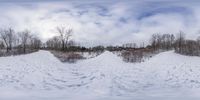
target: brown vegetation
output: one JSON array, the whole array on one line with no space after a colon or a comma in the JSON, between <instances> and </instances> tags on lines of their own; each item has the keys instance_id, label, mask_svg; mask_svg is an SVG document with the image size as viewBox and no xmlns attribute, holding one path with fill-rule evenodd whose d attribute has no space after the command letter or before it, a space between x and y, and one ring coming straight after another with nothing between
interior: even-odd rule
<instances>
[{"instance_id":1,"label":"brown vegetation","mask_svg":"<svg viewBox=\"0 0 200 100\"><path fill-rule=\"evenodd\" d=\"M65 62L74 63L79 60L84 59L85 59L80 53L76 52L69 52L55 51L51 51L52 54L56 57L62 62Z\"/></svg>"}]
</instances>

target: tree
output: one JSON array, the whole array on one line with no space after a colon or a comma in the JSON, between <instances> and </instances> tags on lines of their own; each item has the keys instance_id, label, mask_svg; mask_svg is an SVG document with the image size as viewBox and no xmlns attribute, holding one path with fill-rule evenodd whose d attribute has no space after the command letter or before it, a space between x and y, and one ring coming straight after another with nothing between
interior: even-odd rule
<instances>
[{"instance_id":1,"label":"tree","mask_svg":"<svg viewBox=\"0 0 200 100\"><path fill-rule=\"evenodd\" d=\"M198 46L196 41L192 40L185 40L185 42L182 53L183 54L194 56L198 56L199 52L198 54Z\"/></svg>"},{"instance_id":2,"label":"tree","mask_svg":"<svg viewBox=\"0 0 200 100\"><path fill-rule=\"evenodd\" d=\"M177 36L176 45L176 49L175 50L176 52L183 53L183 47L185 39L185 34L181 31L180 31Z\"/></svg>"},{"instance_id":3,"label":"tree","mask_svg":"<svg viewBox=\"0 0 200 100\"><path fill-rule=\"evenodd\" d=\"M30 48L33 49L40 49L41 45L42 45L42 41L36 36L32 35L32 37L30 39Z\"/></svg>"},{"instance_id":4,"label":"tree","mask_svg":"<svg viewBox=\"0 0 200 100\"><path fill-rule=\"evenodd\" d=\"M3 49L4 48L4 44L3 41L0 41L0 49Z\"/></svg>"},{"instance_id":5,"label":"tree","mask_svg":"<svg viewBox=\"0 0 200 100\"><path fill-rule=\"evenodd\" d=\"M150 39L151 43L151 44L154 50L156 50L157 38L156 34L153 34L151 37L151 41Z\"/></svg>"},{"instance_id":6,"label":"tree","mask_svg":"<svg viewBox=\"0 0 200 100\"><path fill-rule=\"evenodd\" d=\"M57 27L56 29L59 34L61 40L62 46L62 50L64 50L66 46L68 46L69 41L72 35L72 31L73 33L72 29L69 29L65 27Z\"/></svg>"},{"instance_id":7,"label":"tree","mask_svg":"<svg viewBox=\"0 0 200 100\"><path fill-rule=\"evenodd\" d=\"M54 38L49 39L46 43L47 47L50 49L56 49L57 50L61 48L61 42L60 37L56 36L52 37Z\"/></svg>"},{"instance_id":8,"label":"tree","mask_svg":"<svg viewBox=\"0 0 200 100\"><path fill-rule=\"evenodd\" d=\"M170 36L170 47L173 48L175 39L175 37L172 33Z\"/></svg>"},{"instance_id":9,"label":"tree","mask_svg":"<svg viewBox=\"0 0 200 100\"><path fill-rule=\"evenodd\" d=\"M154 50L156 50L160 48L161 47L161 43L162 37L160 34L153 34L150 40L151 42L151 44Z\"/></svg>"},{"instance_id":10,"label":"tree","mask_svg":"<svg viewBox=\"0 0 200 100\"><path fill-rule=\"evenodd\" d=\"M198 48L199 54L200 56L200 35L197 39Z\"/></svg>"},{"instance_id":11,"label":"tree","mask_svg":"<svg viewBox=\"0 0 200 100\"><path fill-rule=\"evenodd\" d=\"M0 31L0 36L4 43L6 47L8 53L9 50L12 50L13 45L16 39L15 35L14 32L15 34L14 29L10 28L6 29Z\"/></svg>"},{"instance_id":12,"label":"tree","mask_svg":"<svg viewBox=\"0 0 200 100\"><path fill-rule=\"evenodd\" d=\"M23 52L26 53L27 45L27 44L31 37L30 32L31 31L25 30L19 33L19 37L21 42L21 46L23 47Z\"/></svg>"},{"instance_id":13,"label":"tree","mask_svg":"<svg viewBox=\"0 0 200 100\"><path fill-rule=\"evenodd\" d=\"M172 39L171 41L171 35L169 34L164 34L160 37L162 37L161 41L161 45L162 49L167 50L169 50L171 47L171 43Z\"/></svg>"}]
</instances>

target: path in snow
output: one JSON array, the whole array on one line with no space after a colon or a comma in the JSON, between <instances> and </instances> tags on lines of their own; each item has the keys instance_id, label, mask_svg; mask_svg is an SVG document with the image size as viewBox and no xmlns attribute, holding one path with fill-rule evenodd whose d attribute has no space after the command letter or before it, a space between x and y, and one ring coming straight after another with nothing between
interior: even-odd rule
<instances>
[{"instance_id":1,"label":"path in snow","mask_svg":"<svg viewBox=\"0 0 200 100\"><path fill-rule=\"evenodd\" d=\"M72 64L62 63L57 59L48 51L40 51L35 53L25 55L8 57L1 57L0 60L0 99L28 99L32 98L33 100L44 99L53 99L57 100L74 99L81 99L85 98L93 100L96 99L134 99L132 98L139 99L156 99L154 98L162 99L166 98L174 99L178 99L199 98L198 92L200 87L200 57L194 57L184 56L176 54L172 51L161 53L155 56L148 61L141 63L136 64L123 62L119 57L108 51L107 51L95 58L80 61L76 64Z\"/></svg>"}]
</instances>

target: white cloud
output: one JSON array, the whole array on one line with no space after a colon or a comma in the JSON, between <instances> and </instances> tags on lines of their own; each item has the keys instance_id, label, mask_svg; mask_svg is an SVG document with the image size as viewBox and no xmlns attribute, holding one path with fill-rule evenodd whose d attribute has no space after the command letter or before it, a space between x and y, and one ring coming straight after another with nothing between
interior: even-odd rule
<instances>
[{"instance_id":1,"label":"white cloud","mask_svg":"<svg viewBox=\"0 0 200 100\"><path fill-rule=\"evenodd\" d=\"M85 43L96 44L94 45L103 44L109 45L112 44L120 44L128 42L134 42L138 43L147 42L153 33L176 33L180 30L183 30L187 35L190 39L195 39L199 32L200 28L200 8L192 3L173 3L173 7L169 6L170 2L165 4L161 2L132 2L126 1L122 2L99 2L95 1L86 3L74 2L61 1L59 2L31 2L9 3L2 3L0 7L0 27L4 27L11 26L20 31L27 28L38 34L45 40L55 35L56 35L55 28L57 26L64 25L74 29L74 33L73 38L76 41ZM164 7L164 10L158 10ZM156 7L153 5L157 5Z\"/></svg>"}]
</instances>

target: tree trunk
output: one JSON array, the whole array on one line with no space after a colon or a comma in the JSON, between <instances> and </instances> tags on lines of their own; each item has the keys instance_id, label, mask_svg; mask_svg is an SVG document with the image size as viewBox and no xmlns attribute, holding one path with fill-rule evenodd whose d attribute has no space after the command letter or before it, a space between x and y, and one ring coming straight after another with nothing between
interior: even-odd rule
<instances>
[{"instance_id":1,"label":"tree trunk","mask_svg":"<svg viewBox=\"0 0 200 100\"><path fill-rule=\"evenodd\" d=\"M65 44L63 40L62 42L62 48L63 52L65 48Z\"/></svg>"},{"instance_id":2,"label":"tree trunk","mask_svg":"<svg viewBox=\"0 0 200 100\"><path fill-rule=\"evenodd\" d=\"M6 51L8 54L9 48L9 47L6 47Z\"/></svg>"},{"instance_id":3,"label":"tree trunk","mask_svg":"<svg viewBox=\"0 0 200 100\"><path fill-rule=\"evenodd\" d=\"M26 52L26 45L24 43L24 46L23 51L25 55Z\"/></svg>"}]
</instances>

